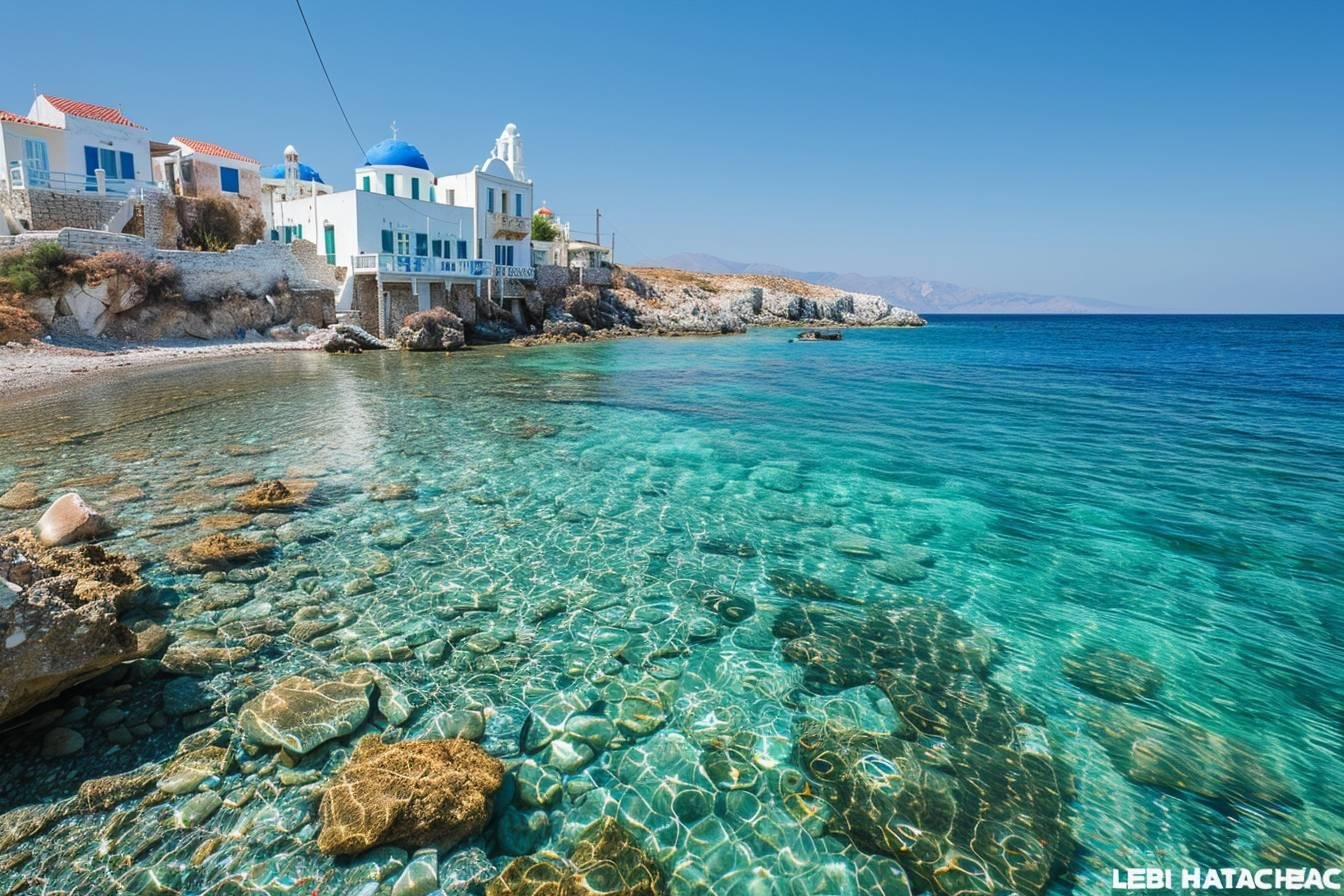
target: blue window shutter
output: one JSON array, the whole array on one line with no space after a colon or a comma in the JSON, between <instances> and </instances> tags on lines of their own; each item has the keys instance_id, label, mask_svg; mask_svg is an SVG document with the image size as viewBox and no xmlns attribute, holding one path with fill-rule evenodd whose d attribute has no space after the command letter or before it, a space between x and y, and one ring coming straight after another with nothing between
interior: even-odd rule
<instances>
[{"instance_id":1,"label":"blue window shutter","mask_svg":"<svg viewBox=\"0 0 1344 896\"><path fill-rule=\"evenodd\" d=\"M280 235L278 229L272 228L270 232L270 237L272 241L280 241Z\"/></svg>"},{"instance_id":2,"label":"blue window shutter","mask_svg":"<svg viewBox=\"0 0 1344 896\"><path fill-rule=\"evenodd\" d=\"M432 184L429 189L429 201L434 202L436 198L435 188Z\"/></svg>"},{"instance_id":3,"label":"blue window shutter","mask_svg":"<svg viewBox=\"0 0 1344 896\"><path fill-rule=\"evenodd\" d=\"M432 240L431 249L431 255L436 258L442 257L442 241L438 239Z\"/></svg>"},{"instance_id":4,"label":"blue window shutter","mask_svg":"<svg viewBox=\"0 0 1344 896\"><path fill-rule=\"evenodd\" d=\"M521 217L523 213L522 208L522 198L521 194L515 194L515 215Z\"/></svg>"},{"instance_id":5,"label":"blue window shutter","mask_svg":"<svg viewBox=\"0 0 1344 896\"><path fill-rule=\"evenodd\" d=\"M95 170L99 167L98 162L99 156L97 147L89 146L85 146L84 150L86 169L86 174L93 177Z\"/></svg>"},{"instance_id":6,"label":"blue window shutter","mask_svg":"<svg viewBox=\"0 0 1344 896\"><path fill-rule=\"evenodd\" d=\"M135 180L135 175L134 158L132 153L128 152L120 152L120 177L127 180Z\"/></svg>"},{"instance_id":7,"label":"blue window shutter","mask_svg":"<svg viewBox=\"0 0 1344 896\"><path fill-rule=\"evenodd\" d=\"M420 197L420 183L419 178L411 178L411 198L417 201Z\"/></svg>"},{"instance_id":8,"label":"blue window shutter","mask_svg":"<svg viewBox=\"0 0 1344 896\"><path fill-rule=\"evenodd\" d=\"M371 180L370 176L365 175L362 179L362 187L363 191L367 192L371 192Z\"/></svg>"},{"instance_id":9,"label":"blue window shutter","mask_svg":"<svg viewBox=\"0 0 1344 896\"><path fill-rule=\"evenodd\" d=\"M391 253L394 251L393 240L393 234L391 230L381 230L382 246L382 251L386 253Z\"/></svg>"},{"instance_id":10,"label":"blue window shutter","mask_svg":"<svg viewBox=\"0 0 1344 896\"><path fill-rule=\"evenodd\" d=\"M385 175L385 193L390 196L395 194L395 175L390 173Z\"/></svg>"},{"instance_id":11,"label":"blue window shutter","mask_svg":"<svg viewBox=\"0 0 1344 896\"><path fill-rule=\"evenodd\" d=\"M464 239L457 241L457 246L458 258L467 259L467 243Z\"/></svg>"},{"instance_id":12,"label":"blue window shutter","mask_svg":"<svg viewBox=\"0 0 1344 896\"><path fill-rule=\"evenodd\" d=\"M239 170L235 168L222 166L219 168L220 178L220 188L222 192L229 193L239 193Z\"/></svg>"},{"instance_id":13,"label":"blue window shutter","mask_svg":"<svg viewBox=\"0 0 1344 896\"><path fill-rule=\"evenodd\" d=\"M415 236L416 256L428 256L429 252L428 235L423 233L417 233Z\"/></svg>"}]
</instances>

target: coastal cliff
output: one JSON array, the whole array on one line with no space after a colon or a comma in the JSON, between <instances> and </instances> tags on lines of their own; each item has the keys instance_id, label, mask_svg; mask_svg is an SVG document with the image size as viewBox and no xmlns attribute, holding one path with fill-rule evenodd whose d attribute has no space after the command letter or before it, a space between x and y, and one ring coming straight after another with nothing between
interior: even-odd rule
<instances>
[{"instance_id":1,"label":"coastal cliff","mask_svg":"<svg viewBox=\"0 0 1344 896\"><path fill-rule=\"evenodd\" d=\"M665 268L617 268L596 271L597 282L571 283L562 287L543 287L541 293L544 315L541 337L523 338L522 344L640 333L662 335L720 334L740 332L749 326L923 326L926 322L913 311L891 306L878 296L850 292L777 276L700 274Z\"/></svg>"}]
</instances>

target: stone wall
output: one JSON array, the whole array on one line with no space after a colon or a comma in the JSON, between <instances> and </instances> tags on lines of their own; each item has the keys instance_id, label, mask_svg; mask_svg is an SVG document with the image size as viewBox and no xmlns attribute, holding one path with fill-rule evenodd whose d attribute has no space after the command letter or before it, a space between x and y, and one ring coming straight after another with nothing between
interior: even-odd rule
<instances>
[{"instance_id":1,"label":"stone wall","mask_svg":"<svg viewBox=\"0 0 1344 896\"><path fill-rule=\"evenodd\" d=\"M409 283L384 283L383 288L388 294L388 318L385 339L395 336L396 331L400 329L402 320L407 316L420 310L418 297Z\"/></svg>"},{"instance_id":2,"label":"stone wall","mask_svg":"<svg viewBox=\"0 0 1344 896\"><path fill-rule=\"evenodd\" d=\"M380 319L379 310L379 300L376 275L357 275L354 279L354 292L352 300L352 310L358 314L362 325L371 332L381 337L383 329Z\"/></svg>"},{"instance_id":3,"label":"stone wall","mask_svg":"<svg viewBox=\"0 0 1344 896\"><path fill-rule=\"evenodd\" d=\"M28 230L54 230L64 227L99 229L107 224L122 204L123 198L81 193L70 193L41 189L20 189L0 191L0 203L18 222L24 222Z\"/></svg>"},{"instance_id":4,"label":"stone wall","mask_svg":"<svg viewBox=\"0 0 1344 896\"><path fill-rule=\"evenodd\" d=\"M450 310L454 310L458 317L468 324L473 324L478 320L477 307L477 293L476 288L473 284L461 283L455 283L450 286L452 299L448 306Z\"/></svg>"},{"instance_id":5,"label":"stone wall","mask_svg":"<svg viewBox=\"0 0 1344 896\"><path fill-rule=\"evenodd\" d=\"M344 280L344 267L328 264L325 254L319 253L314 242L298 238L290 244L290 249L300 265L312 281L331 286L340 286Z\"/></svg>"}]
</instances>

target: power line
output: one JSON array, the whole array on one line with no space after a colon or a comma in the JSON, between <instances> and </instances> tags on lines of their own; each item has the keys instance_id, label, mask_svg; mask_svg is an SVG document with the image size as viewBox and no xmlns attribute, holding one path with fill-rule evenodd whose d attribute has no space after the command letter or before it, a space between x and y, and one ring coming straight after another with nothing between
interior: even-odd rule
<instances>
[{"instance_id":1,"label":"power line","mask_svg":"<svg viewBox=\"0 0 1344 896\"><path fill-rule=\"evenodd\" d=\"M333 97L341 113L349 132L356 144L366 167L371 167L364 148L353 127L336 90L310 26L300 0L295 0L295 2L307 33ZM460 225L461 221L436 217L409 205L400 198L391 193L390 198L392 198L405 208L420 217L450 225ZM431 170L430 175L437 181ZM473 217L476 209L471 210Z\"/></svg>"},{"instance_id":2,"label":"power line","mask_svg":"<svg viewBox=\"0 0 1344 896\"><path fill-rule=\"evenodd\" d=\"M295 2L307 33L333 97L352 137L359 148L360 157L364 159L366 165L369 164L362 144L356 134L337 92L307 19L301 0L295 0Z\"/></svg>"}]
</instances>

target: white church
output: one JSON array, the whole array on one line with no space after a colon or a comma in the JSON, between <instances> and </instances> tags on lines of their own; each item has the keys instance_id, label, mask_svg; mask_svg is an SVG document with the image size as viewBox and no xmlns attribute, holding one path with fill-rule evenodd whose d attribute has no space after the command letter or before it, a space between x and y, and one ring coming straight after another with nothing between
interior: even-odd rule
<instances>
[{"instance_id":1,"label":"white church","mask_svg":"<svg viewBox=\"0 0 1344 896\"><path fill-rule=\"evenodd\" d=\"M454 297L486 295L506 308L523 293L518 281L532 280L530 231L534 186L525 174L521 136L512 122L502 132L486 160L466 173L436 176L420 149L395 135L366 150L364 164L354 169L355 189L333 192L313 169L301 163L294 147L287 147L283 164L262 169L263 205L269 239L286 242L301 238L314 242L330 264L346 268L347 278L337 298L337 311L358 311L365 327L385 333L406 314L436 305L455 306Z\"/></svg>"}]
</instances>

